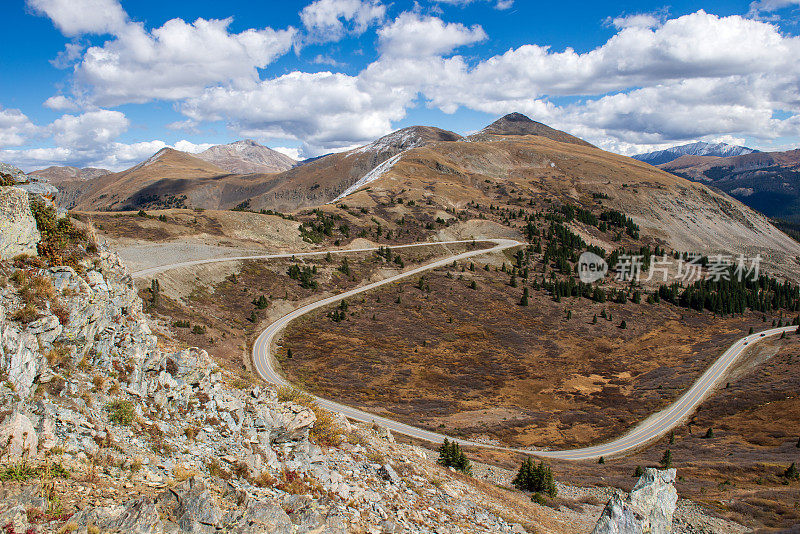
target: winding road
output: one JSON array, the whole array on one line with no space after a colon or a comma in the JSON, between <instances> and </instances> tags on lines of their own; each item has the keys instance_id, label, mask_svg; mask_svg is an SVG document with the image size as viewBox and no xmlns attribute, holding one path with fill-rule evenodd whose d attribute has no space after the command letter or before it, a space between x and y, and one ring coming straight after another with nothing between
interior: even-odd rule
<instances>
[{"instance_id":1,"label":"winding road","mask_svg":"<svg viewBox=\"0 0 800 534\"><path fill-rule=\"evenodd\" d=\"M770 329L740 338L729 347L678 400L663 410L654 414L620 437L600 445L569 450L523 449L505 447L492 444L454 438L396 421L319 397L314 398L321 407L359 421L379 424L401 434L439 444L446 438L465 446L488 448L526 453L534 456L566 460L586 460L617 456L639 449L664 435L691 415L697 407L720 383L749 346L782 333L794 333L798 327L790 326ZM526 244L508 239L481 239L480 242L494 242L494 247L463 252L410 269L376 282L370 283L305 305L287 314L268 326L255 340L252 351L253 361L256 371L261 378L279 386L292 386L277 372L271 350L275 339L290 322L312 311L364 292L458 261L480 255L498 252ZM217 262L298 257L376 251L378 247L294 253L286 253L213 258L189 261L150 268L133 273L134 277L141 278L171 269ZM476 240L430 242L391 246L391 250L410 247L471 243Z\"/></svg>"}]
</instances>

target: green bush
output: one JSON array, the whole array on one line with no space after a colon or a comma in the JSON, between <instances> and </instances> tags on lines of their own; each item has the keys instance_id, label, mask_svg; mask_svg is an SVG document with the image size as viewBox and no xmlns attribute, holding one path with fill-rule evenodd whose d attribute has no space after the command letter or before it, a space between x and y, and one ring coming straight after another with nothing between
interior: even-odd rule
<instances>
[{"instance_id":1,"label":"green bush","mask_svg":"<svg viewBox=\"0 0 800 534\"><path fill-rule=\"evenodd\" d=\"M136 416L135 410L133 404L129 401L118 399L113 401L112 401L106 405L106 410L109 414L109 420L117 425L128 426L135 420Z\"/></svg>"}]
</instances>

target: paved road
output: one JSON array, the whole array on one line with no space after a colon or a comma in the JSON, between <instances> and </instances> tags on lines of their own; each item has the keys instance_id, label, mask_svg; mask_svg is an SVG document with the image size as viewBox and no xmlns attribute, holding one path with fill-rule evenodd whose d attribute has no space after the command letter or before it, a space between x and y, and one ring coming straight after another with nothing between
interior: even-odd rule
<instances>
[{"instance_id":1,"label":"paved road","mask_svg":"<svg viewBox=\"0 0 800 534\"><path fill-rule=\"evenodd\" d=\"M537 456L567 460L586 460L619 455L641 448L651 442L657 440L692 414L700 403L719 385L747 347L784 332L793 333L797 330L796 326L769 329L743 337L732 344L677 401L665 409L651 416L624 435L602 445L569 450L516 449L455 438L402 423L322 398L315 397L321 407L361 422L375 422L401 434L440 444L446 437L463 445L521 452ZM517 241L505 239L485 239L480 241L494 243L494 247L461 253L408 270L380 281L368 284L303 306L278 319L259 335L253 346L253 361L257 372L261 378L279 386L291 385L276 371L271 350L277 335L293 320L318 308L337 303L341 300L420 273L479 255L492 253L523 245ZM328 251L241 256L196 260L151 268L133 273L134 277L141 278L178 267L183 267L217 262L325 255ZM472 240L462 240L393 246L392 249L418 246L440 245L475 242ZM376 251L376 247L330 250L335 254Z\"/></svg>"},{"instance_id":2,"label":"paved road","mask_svg":"<svg viewBox=\"0 0 800 534\"><path fill-rule=\"evenodd\" d=\"M200 259L162 265L133 272L132 277L137 278L145 278L161 272L178 268L195 266L204 264L237 261L248 260L280 259L299 257L319 256L329 254L342 254L377 251L379 247L366 247L362 248L341 249L290 253L254 254L238 256L223 256L212 258ZM515 246L524 244L520 242L509 240L483 239L458 240L427 242L402 245L393 245L389 247L393 250L403 248L456 244L486 242L513 242Z\"/></svg>"}]
</instances>

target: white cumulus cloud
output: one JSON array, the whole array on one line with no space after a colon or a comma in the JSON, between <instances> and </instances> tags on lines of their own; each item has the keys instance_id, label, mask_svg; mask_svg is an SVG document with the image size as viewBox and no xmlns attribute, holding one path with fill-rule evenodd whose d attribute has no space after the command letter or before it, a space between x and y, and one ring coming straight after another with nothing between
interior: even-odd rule
<instances>
[{"instance_id":1,"label":"white cumulus cloud","mask_svg":"<svg viewBox=\"0 0 800 534\"><path fill-rule=\"evenodd\" d=\"M38 129L30 120L27 116L17 109L4 109L0 106L0 147L15 146L22 145L32 136L37 133Z\"/></svg>"},{"instance_id":2,"label":"white cumulus cloud","mask_svg":"<svg viewBox=\"0 0 800 534\"><path fill-rule=\"evenodd\" d=\"M434 56L447 54L459 47L472 44L486 40L488 36L479 24L467 27L459 23L446 23L437 17L425 16L410 12L406 12L401 14L391 23L378 30L381 54L388 56L399 57Z\"/></svg>"},{"instance_id":3,"label":"white cumulus cloud","mask_svg":"<svg viewBox=\"0 0 800 534\"><path fill-rule=\"evenodd\" d=\"M259 79L257 69L264 67L291 47L295 30L252 29L236 34L227 31L232 19L218 20L199 19L190 24L180 19L172 19L160 27L148 32L139 24L128 24L117 38L101 46L89 48L76 69L77 80L90 88L94 100L101 105L114 105L132 102L145 102L156 99L179 99L198 95L205 87L223 83L239 84L254 83Z\"/></svg>"},{"instance_id":4,"label":"white cumulus cloud","mask_svg":"<svg viewBox=\"0 0 800 534\"><path fill-rule=\"evenodd\" d=\"M386 7L376 0L317 0L301 10L300 17L302 22L309 34L309 39L313 42L325 42L338 40L348 34L360 35L364 33L370 24L381 21L384 17L386 12Z\"/></svg>"},{"instance_id":5,"label":"white cumulus cloud","mask_svg":"<svg viewBox=\"0 0 800 534\"><path fill-rule=\"evenodd\" d=\"M127 22L127 15L117 0L27 0L28 6L38 13L48 16L57 28L66 36L76 36L84 34L95 34L114 33L122 28Z\"/></svg>"}]
</instances>

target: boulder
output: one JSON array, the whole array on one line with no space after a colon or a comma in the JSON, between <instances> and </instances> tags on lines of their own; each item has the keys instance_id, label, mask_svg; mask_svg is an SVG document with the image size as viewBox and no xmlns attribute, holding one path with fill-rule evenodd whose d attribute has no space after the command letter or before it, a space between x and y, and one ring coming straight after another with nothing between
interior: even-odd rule
<instances>
[{"instance_id":1,"label":"boulder","mask_svg":"<svg viewBox=\"0 0 800 534\"><path fill-rule=\"evenodd\" d=\"M617 493L609 500L592 534L669 534L672 530L672 519L677 501L677 493L674 487L676 469L660 470L646 467L645 472L634 487L629 495Z\"/></svg>"},{"instance_id":2,"label":"boulder","mask_svg":"<svg viewBox=\"0 0 800 534\"><path fill-rule=\"evenodd\" d=\"M18 325L10 322L3 324L0 320L0 369L5 372L8 380L13 386L16 393L23 398L29 395L36 376L44 366L43 358L39 350L39 343L35 335L20 329Z\"/></svg>"},{"instance_id":3,"label":"boulder","mask_svg":"<svg viewBox=\"0 0 800 534\"><path fill-rule=\"evenodd\" d=\"M37 255L37 245L41 238L30 205L28 193L12 187L0 187L0 259L8 259L20 254Z\"/></svg>"},{"instance_id":4,"label":"boulder","mask_svg":"<svg viewBox=\"0 0 800 534\"><path fill-rule=\"evenodd\" d=\"M31 458L36 457L38 453L38 438L34 426L28 416L20 412L16 411L6 417L0 427L0 451L3 457L12 459Z\"/></svg>"}]
</instances>

